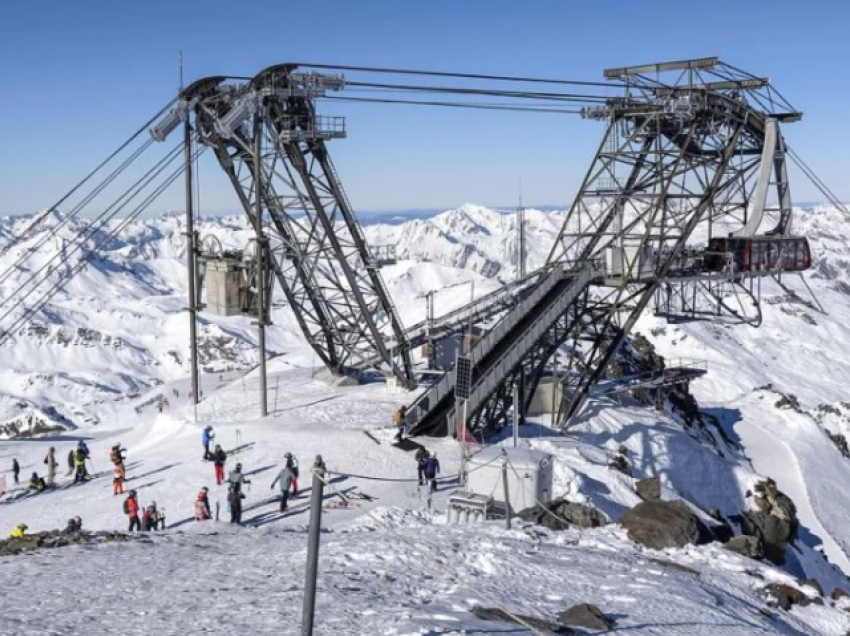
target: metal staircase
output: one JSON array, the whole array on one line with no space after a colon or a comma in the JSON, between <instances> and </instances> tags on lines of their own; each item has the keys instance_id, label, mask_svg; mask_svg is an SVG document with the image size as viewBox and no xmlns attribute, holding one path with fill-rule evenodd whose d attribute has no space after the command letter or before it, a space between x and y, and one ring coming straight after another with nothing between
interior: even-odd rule
<instances>
[{"instance_id":1,"label":"metal staircase","mask_svg":"<svg viewBox=\"0 0 850 636\"><path fill-rule=\"evenodd\" d=\"M572 306L598 274L590 264L577 269L569 269L562 263L550 269L524 298L512 307L504 316L468 353L472 368L472 384L467 406L467 417L474 430L481 414L489 406L491 411L485 419L489 421L493 417L491 400L529 360L533 359L533 353L558 321L570 312ZM451 430L454 419L456 373L453 369L425 391L407 410L408 432L413 435L425 434L442 435ZM503 412L509 405L503 404L500 408Z\"/></svg>"}]
</instances>

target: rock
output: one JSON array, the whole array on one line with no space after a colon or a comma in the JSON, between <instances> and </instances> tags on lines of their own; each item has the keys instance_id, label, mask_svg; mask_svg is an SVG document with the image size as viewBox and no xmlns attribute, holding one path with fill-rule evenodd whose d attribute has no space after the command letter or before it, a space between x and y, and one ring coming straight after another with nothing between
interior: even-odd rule
<instances>
[{"instance_id":1,"label":"rock","mask_svg":"<svg viewBox=\"0 0 850 636\"><path fill-rule=\"evenodd\" d=\"M578 503L570 502L561 498L550 502L545 506L535 506L519 512L518 516L523 519L553 530L564 530L573 525L584 528L600 527L608 524L607 518L598 510L590 506Z\"/></svg>"},{"instance_id":2,"label":"rock","mask_svg":"<svg viewBox=\"0 0 850 636\"><path fill-rule=\"evenodd\" d=\"M791 586L783 584L771 584L765 588L765 592L776 599L777 605L784 610L788 610L794 605L808 605L808 600L803 592Z\"/></svg>"},{"instance_id":3,"label":"rock","mask_svg":"<svg viewBox=\"0 0 850 636\"><path fill-rule=\"evenodd\" d=\"M631 468L628 460L625 455L616 455L609 463L609 467L622 473L627 476L632 476Z\"/></svg>"},{"instance_id":4,"label":"rock","mask_svg":"<svg viewBox=\"0 0 850 636\"><path fill-rule=\"evenodd\" d=\"M711 539L708 529L683 501L644 501L626 512L619 522L627 530L630 540L650 548L661 549L684 546L690 544L707 544Z\"/></svg>"},{"instance_id":5,"label":"rock","mask_svg":"<svg viewBox=\"0 0 850 636\"><path fill-rule=\"evenodd\" d=\"M567 625L596 630L607 631L613 626L613 621L605 616L605 615L597 606L590 604L578 604L558 614L557 618L560 623Z\"/></svg>"},{"instance_id":6,"label":"rock","mask_svg":"<svg viewBox=\"0 0 850 636\"><path fill-rule=\"evenodd\" d=\"M536 629L544 631L548 631L554 634L569 636L573 636L577 633L570 628L557 623L537 618L516 614L524 622ZM521 624L510 615L498 608L490 608L479 606L475 606L471 611L478 619L486 621L500 621L512 624Z\"/></svg>"},{"instance_id":7,"label":"rock","mask_svg":"<svg viewBox=\"0 0 850 636\"><path fill-rule=\"evenodd\" d=\"M661 482L660 477L656 476L637 481L635 485L636 492L644 501L657 500L661 500Z\"/></svg>"},{"instance_id":8,"label":"rock","mask_svg":"<svg viewBox=\"0 0 850 636\"><path fill-rule=\"evenodd\" d=\"M844 589L837 587L833 591L831 595L832 600L837 601L843 598L850 596Z\"/></svg>"},{"instance_id":9,"label":"rock","mask_svg":"<svg viewBox=\"0 0 850 636\"><path fill-rule=\"evenodd\" d=\"M811 578L807 579L804 579L799 583L803 586L807 586L813 588L817 592L820 597L824 596L824 591L822 586L817 579Z\"/></svg>"},{"instance_id":10,"label":"rock","mask_svg":"<svg viewBox=\"0 0 850 636\"><path fill-rule=\"evenodd\" d=\"M765 557L776 565L783 565L788 544L793 538L795 533L790 522L768 513L758 511L744 513L742 528L745 534L758 537L762 541Z\"/></svg>"},{"instance_id":11,"label":"rock","mask_svg":"<svg viewBox=\"0 0 850 636\"><path fill-rule=\"evenodd\" d=\"M724 547L729 550L736 553L749 558L759 560L764 558L764 547L760 538L755 536L743 535L729 540Z\"/></svg>"}]
</instances>

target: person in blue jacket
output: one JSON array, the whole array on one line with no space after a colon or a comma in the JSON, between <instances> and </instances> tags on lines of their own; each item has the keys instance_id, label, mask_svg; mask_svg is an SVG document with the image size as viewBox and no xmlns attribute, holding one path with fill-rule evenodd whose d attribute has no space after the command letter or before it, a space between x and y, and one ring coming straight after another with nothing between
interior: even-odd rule
<instances>
[{"instance_id":1,"label":"person in blue jacket","mask_svg":"<svg viewBox=\"0 0 850 636\"><path fill-rule=\"evenodd\" d=\"M435 452L431 456L426 459L424 469L425 477L429 483L431 492L436 492L436 478L440 471L440 466Z\"/></svg>"},{"instance_id":2,"label":"person in blue jacket","mask_svg":"<svg viewBox=\"0 0 850 636\"><path fill-rule=\"evenodd\" d=\"M211 454L209 448L210 443L211 443L215 436L212 425L208 425L203 429L202 436L202 444L204 447L204 453L203 460L211 460Z\"/></svg>"}]
</instances>

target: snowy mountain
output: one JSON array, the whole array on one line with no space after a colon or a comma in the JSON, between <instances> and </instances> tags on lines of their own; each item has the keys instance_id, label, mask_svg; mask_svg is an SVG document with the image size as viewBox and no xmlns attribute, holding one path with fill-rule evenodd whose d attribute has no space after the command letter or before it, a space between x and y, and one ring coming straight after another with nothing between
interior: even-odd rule
<instances>
[{"instance_id":1,"label":"snowy mountain","mask_svg":"<svg viewBox=\"0 0 850 636\"><path fill-rule=\"evenodd\" d=\"M285 633L296 633L309 503L296 499L291 514L278 516L268 489L285 450L301 458L303 478L311 458L320 452L349 504L328 500L319 610L326 634L527 633L516 625L487 621L472 613L474 604L550 619L574 603L594 603L616 619L616 629L635 634L846 634L850 627L849 600L828 598L835 587L850 591L850 449L850 234L838 209L815 207L797 210L796 229L811 238L815 267L803 277L791 277L763 287L763 324L758 328L701 323L671 325L647 313L636 328L663 357L704 359L709 373L690 387L703 416L691 421L668 405L660 411L632 400L597 397L563 436L551 433L546 415L535 419L523 432L523 445L553 454L554 495L594 507L613 523L642 500L635 491L638 480L659 476L666 498L681 498L710 524L713 514L739 532L747 513L763 509L781 515L777 501L790 496L800 528L783 566L747 559L716 544L657 550L635 545L619 525L555 532L520 521L510 532L492 523L474 530L446 524L447 491L430 501L415 484L362 480L346 473L406 479L415 471L411 456L389 445L391 413L412 395L388 393L382 385L335 388L315 363L286 307L276 307L269 335L271 417L257 420L256 332L247 319L202 315L204 401L194 410L187 400L187 328L181 218L174 215L133 223L76 277L68 289L2 347L0 438L19 437L56 427L79 430L34 440L0 442L0 462L19 457L24 475L38 469L50 444L62 458L78 436L90 439L97 479L75 487L63 476L58 490L30 497L15 489L0 501L0 536L24 520L34 531L60 527L71 515L82 514L88 529L111 530L124 527L119 502L109 491L108 448L119 439L129 450L130 486L166 510L175 531L131 544L42 551L0 559L0 589L8 590L14 611L0 613L0 634L91 632L87 616L110 611L111 595L70 589L69 570L115 583L123 576L115 555L144 563L143 581L157 581L156 592L143 597L158 618L117 610L127 631L153 629L165 633L201 633L190 599L202 593L212 609L202 620L254 634L282 621ZM516 277L516 216L470 204L429 218L365 227L370 245L395 244L400 262L381 271L407 325L425 317L424 293L434 291L439 314ZM221 444L236 449L255 483L246 503L246 527L194 524L190 506L200 485L211 485L212 467L200 461L199 429L207 422L215 424ZM565 213L526 210L529 270L544 263ZM74 221L35 234L0 258L2 272L27 249L43 261L64 248L80 226ZM203 219L199 234L217 236L225 248L242 248L252 233L244 218ZM458 452L452 440L425 441L440 457L444 476L458 471ZM770 591L776 583L795 589L806 598L789 610L775 608ZM33 598L19 582L34 582L37 573L59 592ZM26 227L28 219L4 219L0 227L0 245ZM0 282L4 299L34 271L34 264ZM63 617L34 625L25 621L37 612ZM769 477L781 493L763 495ZM214 499L223 505L224 488L212 486ZM170 401L163 413L154 406L161 395ZM275 616L258 597L274 599ZM817 579L824 596L802 580ZM284 585L271 572L288 574Z\"/></svg>"}]
</instances>

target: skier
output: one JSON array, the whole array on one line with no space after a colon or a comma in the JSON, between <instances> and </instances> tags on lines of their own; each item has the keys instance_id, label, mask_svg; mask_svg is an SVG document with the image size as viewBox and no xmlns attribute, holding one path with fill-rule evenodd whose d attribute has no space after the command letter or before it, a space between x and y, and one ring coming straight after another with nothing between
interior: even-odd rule
<instances>
[{"instance_id":1,"label":"skier","mask_svg":"<svg viewBox=\"0 0 850 636\"><path fill-rule=\"evenodd\" d=\"M209 520L211 517L208 495L208 488L203 486L197 497L194 507L195 517L196 521L200 521Z\"/></svg>"},{"instance_id":2,"label":"skier","mask_svg":"<svg viewBox=\"0 0 850 636\"><path fill-rule=\"evenodd\" d=\"M153 501L146 510L146 515L150 515L150 529L155 531L160 529L165 530L166 527L164 510L159 509L155 501ZM143 528L144 526L145 520L143 516Z\"/></svg>"},{"instance_id":3,"label":"skier","mask_svg":"<svg viewBox=\"0 0 850 636\"><path fill-rule=\"evenodd\" d=\"M406 406L402 405L396 412L393 417L394 425L397 427L398 431L395 437L395 441L401 441L406 431Z\"/></svg>"},{"instance_id":4,"label":"skier","mask_svg":"<svg viewBox=\"0 0 850 636\"><path fill-rule=\"evenodd\" d=\"M425 466L426 462L430 456L428 450L421 446L417 451L415 458L417 465L418 480L420 485L425 485Z\"/></svg>"},{"instance_id":5,"label":"skier","mask_svg":"<svg viewBox=\"0 0 850 636\"><path fill-rule=\"evenodd\" d=\"M113 495L123 494L124 490L123 485L125 479L123 473L123 467L116 466L114 467L113 490Z\"/></svg>"},{"instance_id":6,"label":"skier","mask_svg":"<svg viewBox=\"0 0 850 636\"><path fill-rule=\"evenodd\" d=\"M126 471L124 463L126 450L121 448L121 444L117 442L112 448L110 452L110 459L115 467L116 473L120 473L122 480L126 479Z\"/></svg>"},{"instance_id":7,"label":"skier","mask_svg":"<svg viewBox=\"0 0 850 636\"><path fill-rule=\"evenodd\" d=\"M245 497L240 488L234 483L232 483L228 492L228 501L230 508L230 512L231 516L230 523L242 524L242 501Z\"/></svg>"},{"instance_id":8,"label":"skier","mask_svg":"<svg viewBox=\"0 0 850 636\"><path fill-rule=\"evenodd\" d=\"M235 489L241 493L243 484L249 484L252 482L247 479L242 471L242 464L237 462L235 470L231 471L228 478L228 482L231 489Z\"/></svg>"},{"instance_id":9,"label":"skier","mask_svg":"<svg viewBox=\"0 0 850 636\"><path fill-rule=\"evenodd\" d=\"M286 512L290 489L294 475L291 468L286 465L279 473L272 484L270 489L274 489L275 485L279 483L280 493L280 505L279 510L281 513Z\"/></svg>"},{"instance_id":10,"label":"skier","mask_svg":"<svg viewBox=\"0 0 850 636\"><path fill-rule=\"evenodd\" d=\"M83 454L86 459L90 456L90 451L84 440L80 439L77 445L77 450Z\"/></svg>"},{"instance_id":11,"label":"skier","mask_svg":"<svg viewBox=\"0 0 850 636\"><path fill-rule=\"evenodd\" d=\"M44 479L38 476L37 472L33 472L28 484L27 488L27 492L41 492L45 490L47 486Z\"/></svg>"},{"instance_id":12,"label":"skier","mask_svg":"<svg viewBox=\"0 0 850 636\"><path fill-rule=\"evenodd\" d=\"M82 518L78 515L68 520L67 525L64 531L65 534L74 534L78 533L82 531Z\"/></svg>"},{"instance_id":13,"label":"skier","mask_svg":"<svg viewBox=\"0 0 850 636\"><path fill-rule=\"evenodd\" d=\"M87 472L85 463L87 456L79 446L74 452L74 460L75 470L74 483L87 480Z\"/></svg>"},{"instance_id":14,"label":"skier","mask_svg":"<svg viewBox=\"0 0 850 636\"><path fill-rule=\"evenodd\" d=\"M213 453L211 457L214 464L216 481L217 485L221 485L224 480L224 468L227 456L220 445L216 445Z\"/></svg>"},{"instance_id":15,"label":"skier","mask_svg":"<svg viewBox=\"0 0 850 636\"><path fill-rule=\"evenodd\" d=\"M14 457L12 464L12 469L14 481L15 484L19 484L20 466L17 459Z\"/></svg>"},{"instance_id":16,"label":"skier","mask_svg":"<svg viewBox=\"0 0 850 636\"><path fill-rule=\"evenodd\" d=\"M141 530L141 522L138 514L140 509L135 490L130 490L127 500L125 498L123 509L129 520L129 531Z\"/></svg>"},{"instance_id":17,"label":"skier","mask_svg":"<svg viewBox=\"0 0 850 636\"><path fill-rule=\"evenodd\" d=\"M27 525L23 523L19 523L12 532L10 538L15 539L23 538L26 534L26 530L29 529Z\"/></svg>"},{"instance_id":18,"label":"skier","mask_svg":"<svg viewBox=\"0 0 850 636\"><path fill-rule=\"evenodd\" d=\"M202 436L201 440L204 448L204 453L203 460L211 460L211 454L209 450L209 446L212 441L215 437L214 429L211 425L207 425L202 432Z\"/></svg>"},{"instance_id":19,"label":"skier","mask_svg":"<svg viewBox=\"0 0 850 636\"><path fill-rule=\"evenodd\" d=\"M425 476L429 483L431 492L435 492L437 488L436 482L436 478L440 471L439 461L437 459L437 454L435 453L426 459L424 469Z\"/></svg>"},{"instance_id":20,"label":"skier","mask_svg":"<svg viewBox=\"0 0 850 636\"><path fill-rule=\"evenodd\" d=\"M292 482L292 497L295 498L298 496L298 488L299 466L298 460L290 452L285 453L286 467L290 469L293 475Z\"/></svg>"},{"instance_id":21,"label":"skier","mask_svg":"<svg viewBox=\"0 0 850 636\"><path fill-rule=\"evenodd\" d=\"M55 459L55 451L54 447L50 447L47 455L44 460L44 462L47 466L47 486L51 488L54 486L55 478L55 470L58 465Z\"/></svg>"},{"instance_id":22,"label":"skier","mask_svg":"<svg viewBox=\"0 0 850 636\"><path fill-rule=\"evenodd\" d=\"M153 531L157 529L157 515L155 506L149 504L143 513L141 523L141 530L145 532Z\"/></svg>"},{"instance_id":23,"label":"skier","mask_svg":"<svg viewBox=\"0 0 850 636\"><path fill-rule=\"evenodd\" d=\"M71 449L68 454L67 459L68 471L66 476L70 476L74 473L75 469L75 450Z\"/></svg>"}]
</instances>

